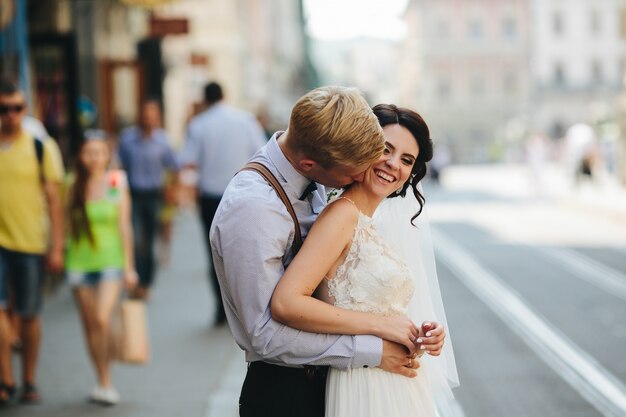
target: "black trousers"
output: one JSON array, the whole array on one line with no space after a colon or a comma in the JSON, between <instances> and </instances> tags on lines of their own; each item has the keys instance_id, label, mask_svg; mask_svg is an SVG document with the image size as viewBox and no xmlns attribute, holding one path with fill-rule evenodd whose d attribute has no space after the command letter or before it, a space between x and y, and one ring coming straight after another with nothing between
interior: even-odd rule
<instances>
[{"instance_id":1,"label":"black trousers","mask_svg":"<svg viewBox=\"0 0 626 417\"><path fill-rule=\"evenodd\" d=\"M210 262L209 271L209 284L213 291L216 301L216 323L224 323L226 319L221 293L214 266L212 255L210 240L210 232L211 226L221 199L221 196L214 196L202 195L199 199L200 214L203 227L208 258Z\"/></svg>"},{"instance_id":2,"label":"black trousers","mask_svg":"<svg viewBox=\"0 0 626 417\"><path fill-rule=\"evenodd\" d=\"M139 285L145 288L150 288L153 282L156 269L156 263L154 247L158 232L159 226L159 216L163 200L163 195L162 190L151 190L147 191L131 190L132 208L132 221L135 245L135 260L137 272L139 276Z\"/></svg>"},{"instance_id":3,"label":"black trousers","mask_svg":"<svg viewBox=\"0 0 626 417\"><path fill-rule=\"evenodd\" d=\"M291 368L260 362L252 362L249 366L243 385L239 402L239 417L324 417L325 411L325 393L328 367Z\"/></svg>"}]
</instances>

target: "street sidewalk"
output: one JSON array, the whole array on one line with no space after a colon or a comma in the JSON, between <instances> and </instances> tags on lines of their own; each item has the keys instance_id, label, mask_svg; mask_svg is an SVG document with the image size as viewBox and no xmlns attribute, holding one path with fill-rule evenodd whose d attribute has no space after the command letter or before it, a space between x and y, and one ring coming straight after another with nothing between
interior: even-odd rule
<instances>
[{"instance_id":1,"label":"street sidewalk","mask_svg":"<svg viewBox=\"0 0 626 417\"><path fill-rule=\"evenodd\" d=\"M532 176L527 166L511 164L490 164L488 165L455 166L447 167L441 178L441 188L427 183L425 187L430 219L434 222L466 222L489 231L494 236L501 240L516 244L548 246L588 247L610 247L626 253L626 189L610 178L598 183L582 182L575 187L558 166L547 166L539 178Z\"/></svg>"},{"instance_id":2,"label":"street sidewalk","mask_svg":"<svg viewBox=\"0 0 626 417\"><path fill-rule=\"evenodd\" d=\"M72 417L97 415L103 417L115 416L136 417L204 417L217 405L208 403L212 392L222 385L229 365L239 359L243 362L243 356L231 337L227 326L212 329L214 302L208 287L206 269L206 255L199 222L195 213L183 212L176 218L171 265L160 270L156 282L156 287L148 306L151 348L151 362L145 366L115 365L113 373L113 380L122 397L121 403L114 407L103 408L86 402L87 395L96 382L89 363L77 312L68 287L64 284L46 302L43 318L43 340L39 370L39 384L44 400L41 405L33 406L18 405L0 409L2 417ZM19 369L16 355L13 369Z\"/></svg>"}]
</instances>

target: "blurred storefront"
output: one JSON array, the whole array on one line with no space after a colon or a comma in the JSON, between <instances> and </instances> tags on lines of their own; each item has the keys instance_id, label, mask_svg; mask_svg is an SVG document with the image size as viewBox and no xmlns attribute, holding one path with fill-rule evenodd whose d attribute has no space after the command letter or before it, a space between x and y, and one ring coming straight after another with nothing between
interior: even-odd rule
<instances>
[{"instance_id":1,"label":"blurred storefront","mask_svg":"<svg viewBox=\"0 0 626 417\"><path fill-rule=\"evenodd\" d=\"M2 58L0 61L0 74L18 79L23 89L26 90L29 84L29 75L27 70L28 50L26 0L0 0L0 55Z\"/></svg>"},{"instance_id":2,"label":"blurred storefront","mask_svg":"<svg viewBox=\"0 0 626 417\"><path fill-rule=\"evenodd\" d=\"M0 73L19 79L21 86L27 94L31 114L43 122L49 134L58 141L67 162L75 150L83 129L97 125L113 130L113 123L106 118L106 110L112 107L110 98L100 93L101 79L97 65L107 57L97 48L96 41L108 32L106 25L101 24L113 14L128 8L117 1L70 1L2 0L0 10ZM122 32L128 32L127 25L121 24Z\"/></svg>"},{"instance_id":3,"label":"blurred storefront","mask_svg":"<svg viewBox=\"0 0 626 417\"><path fill-rule=\"evenodd\" d=\"M201 109L203 85L210 80L223 84L229 102L258 114L271 129L286 124L291 107L297 98L316 83L315 72L308 55L308 41L304 30L302 1L271 0L0 0L0 72L18 77L29 96L33 115L42 120L52 136L57 139L66 158L72 155L85 128L96 127L115 133L137 120L139 104L146 97L161 99L164 106L165 127L176 141L182 141L188 117Z\"/></svg>"}]
</instances>

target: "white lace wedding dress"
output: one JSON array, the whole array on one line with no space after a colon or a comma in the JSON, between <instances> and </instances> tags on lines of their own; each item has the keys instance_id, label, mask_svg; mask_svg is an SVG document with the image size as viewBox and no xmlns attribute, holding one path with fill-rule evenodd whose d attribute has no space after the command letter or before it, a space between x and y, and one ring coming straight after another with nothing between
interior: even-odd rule
<instances>
[{"instance_id":1,"label":"white lace wedding dress","mask_svg":"<svg viewBox=\"0 0 626 417\"><path fill-rule=\"evenodd\" d=\"M408 305L414 291L414 285L407 267L402 260L382 238L372 224L372 219L360 213L349 253L337 270L335 277L328 280L329 295L337 307L382 315L406 315ZM328 377L326 391L326 417L436 417L434 402L426 370L421 367L416 378L409 378L384 371L379 368L366 368L343 370L331 368Z\"/></svg>"}]
</instances>

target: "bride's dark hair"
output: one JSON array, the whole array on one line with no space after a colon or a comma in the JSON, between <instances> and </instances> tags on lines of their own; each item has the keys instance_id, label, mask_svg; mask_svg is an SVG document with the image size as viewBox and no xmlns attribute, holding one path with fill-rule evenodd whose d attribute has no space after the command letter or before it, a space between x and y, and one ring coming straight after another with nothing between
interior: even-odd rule
<instances>
[{"instance_id":1,"label":"bride's dark hair","mask_svg":"<svg viewBox=\"0 0 626 417\"><path fill-rule=\"evenodd\" d=\"M426 163L432 159L433 155L433 145L430 135L429 129L422 117L416 112L406 108L398 107L392 104L379 104L373 107L373 112L377 117L380 124L383 128L388 125L399 124L408 130L415 139L418 145L419 152L415 162L412 168L410 177L403 185L399 193L397 192L392 193L388 198L405 197L408 189L410 186L420 206L419 211L411 218L411 223L421 214L425 202L425 198L422 193L418 190L417 185L425 176L427 172L427 168Z\"/></svg>"}]
</instances>

